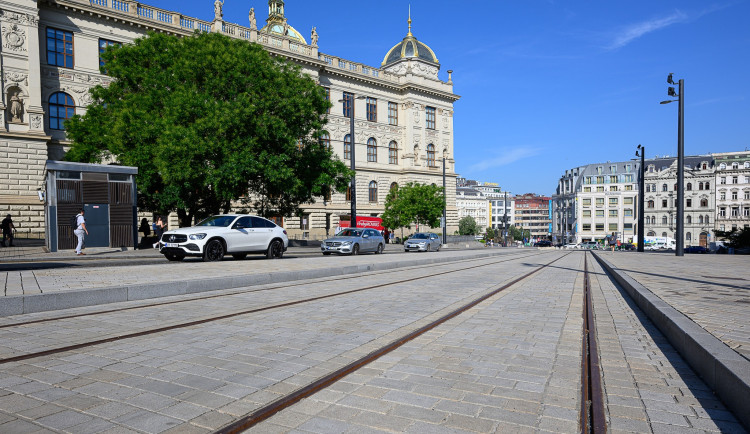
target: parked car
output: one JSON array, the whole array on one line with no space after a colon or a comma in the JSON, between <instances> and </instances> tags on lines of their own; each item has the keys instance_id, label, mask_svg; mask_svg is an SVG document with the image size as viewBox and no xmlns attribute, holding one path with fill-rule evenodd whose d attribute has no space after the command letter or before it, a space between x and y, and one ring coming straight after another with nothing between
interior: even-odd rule
<instances>
[{"instance_id":1,"label":"parked car","mask_svg":"<svg viewBox=\"0 0 750 434\"><path fill-rule=\"evenodd\" d=\"M599 245L597 242L593 241L585 241L580 244L580 248L583 249L590 249L595 250L599 249Z\"/></svg>"},{"instance_id":2,"label":"parked car","mask_svg":"<svg viewBox=\"0 0 750 434\"><path fill-rule=\"evenodd\" d=\"M706 247L700 246L689 246L684 248L684 253L707 253L708 249Z\"/></svg>"},{"instance_id":3,"label":"parked car","mask_svg":"<svg viewBox=\"0 0 750 434\"><path fill-rule=\"evenodd\" d=\"M620 246L620 250L630 251L635 250L636 250L636 246L634 244L630 243L622 243Z\"/></svg>"},{"instance_id":4,"label":"parked car","mask_svg":"<svg viewBox=\"0 0 750 434\"><path fill-rule=\"evenodd\" d=\"M286 231L271 221L257 216L238 214L212 215L193 227L171 230L166 232L162 235L159 245L160 252L170 261L181 261L188 256L200 257L205 261L220 261L227 253L239 260L244 259L249 254L265 254L267 258L281 258L288 247L288 239Z\"/></svg>"},{"instance_id":5,"label":"parked car","mask_svg":"<svg viewBox=\"0 0 750 434\"><path fill-rule=\"evenodd\" d=\"M534 242L534 247L551 247L552 245L551 241L547 240L542 240L535 243Z\"/></svg>"},{"instance_id":6,"label":"parked car","mask_svg":"<svg viewBox=\"0 0 750 434\"><path fill-rule=\"evenodd\" d=\"M571 243L569 244L565 244L563 247L563 249L577 249L581 248L579 244Z\"/></svg>"},{"instance_id":7,"label":"parked car","mask_svg":"<svg viewBox=\"0 0 750 434\"><path fill-rule=\"evenodd\" d=\"M442 243L439 236L433 233L416 233L403 243L405 252L414 251L439 251L441 247Z\"/></svg>"},{"instance_id":8,"label":"parked car","mask_svg":"<svg viewBox=\"0 0 750 434\"><path fill-rule=\"evenodd\" d=\"M366 252L372 252L379 254L383 252L385 241L382 235L377 231L373 229L359 228L347 228L338 233L336 236L325 240L321 243L321 250L322 254L327 256L333 253L357 255Z\"/></svg>"}]
</instances>

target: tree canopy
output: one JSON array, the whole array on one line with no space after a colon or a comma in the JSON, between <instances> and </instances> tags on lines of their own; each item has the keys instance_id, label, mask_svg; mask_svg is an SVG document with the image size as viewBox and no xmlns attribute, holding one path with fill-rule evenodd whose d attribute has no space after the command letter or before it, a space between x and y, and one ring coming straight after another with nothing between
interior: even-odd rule
<instances>
[{"instance_id":1,"label":"tree canopy","mask_svg":"<svg viewBox=\"0 0 750 434\"><path fill-rule=\"evenodd\" d=\"M475 219L470 216L465 216L459 220L459 235L475 235L479 233L480 229L477 224Z\"/></svg>"},{"instance_id":2,"label":"tree canopy","mask_svg":"<svg viewBox=\"0 0 750 434\"><path fill-rule=\"evenodd\" d=\"M333 156L331 151L318 140L323 132L329 103L320 87L298 67L271 55L260 46L214 33L198 33L188 38L152 33L128 45L111 47L101 56L106 65L102 68L114 81L107 86L97 86L91 90L92 102L84 116L75 116L65 124L72 146L65 158L70 161L89 162L114 161L118 164L138 167L139 207L160 212L177 211L183 224L190 223L193 217L229 210L231 202L241 198L260 215L293 215L302 203L311 202L331 189L344 192L351 176L348 166Z\"/></svg>"},{"instance_id":3,"label":"tree canopy","mask_svg":"<svg viewBox=\"0 0 750 434\"><path fill-rule=\"evenodd\" d=\"M431 227L439 227L445 202L442 195L443 189L434 185L426 185L410 182L400 187L394 187L386 197L385 210L382 217L384 226L393 229L404 227L410 228L412 223L429 225Z\"/></svg>"}]
</instances>

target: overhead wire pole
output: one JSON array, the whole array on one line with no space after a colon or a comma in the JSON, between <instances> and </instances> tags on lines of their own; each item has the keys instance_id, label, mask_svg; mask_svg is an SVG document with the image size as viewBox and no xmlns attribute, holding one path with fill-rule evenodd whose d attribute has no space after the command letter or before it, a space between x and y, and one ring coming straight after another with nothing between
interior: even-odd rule
<instances>
[{"instance_id":1,"label":"overhead wire pole","mask_svg":"<svg viewBox=\"0 0 750 434\"><path fill-rule=\"evenodd\" d=\"M446 179L446 159L444 154L443 156L443 194L444 198L443 215L443 225L442 232L443 236L442 240L442 244L445 244L447 239L447 216L446 218L447 210L447 202Z\"/></svg>"},{"instance_id":2,"label":"overhead wire pole","mask_svg":"<svg viewBox=\"0 0 750 434\"><path fill-rule=\"evenodd\" d=\"M661 101L660 104L668 104L675 101L678 101L679 106L678 111L678 146L677 177L676 232L675 237L676 243L675 256L684 256L684 153L684 79L678 80L679 93L675 93L675 87L668 87L668 95L672 97L677 97L677 100L672 100ZM673 72L668 75L667 82L672 85L676 84L673 79Z\"/></svg>"},{"instance_id":3,"label":"overhead wire pole","mask_svg":"<svg viewBox=\"0 0 750 434\"><path fill-rule=\"evenodd\" d=\"M645 202L645 147L639 144L636 156L640 156L641 160L639 173L640 177L639 182L639 193L638 206L639 210L638 221L637 241L637 252L644 252L644 247L645 243L644 238L645 230L644 226L645 218L645 208L644 210Z\"/></svg>"}]
</instances>

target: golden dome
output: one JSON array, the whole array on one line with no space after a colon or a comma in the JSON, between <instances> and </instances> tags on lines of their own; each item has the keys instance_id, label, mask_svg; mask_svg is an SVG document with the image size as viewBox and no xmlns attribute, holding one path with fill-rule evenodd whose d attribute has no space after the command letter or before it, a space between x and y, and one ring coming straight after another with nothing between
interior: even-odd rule
<instances>
[{"instance_id":1,"label":"golden dome","mask_svg":"<svg viewBox=\"0 0 750 434\"><path fill-rule=\"evenodd\" d=\"M408 21L409 29L407 35L404 39L388 51L384 58L382 65L384 67L390 64L395 63L403 59L414 58L439 65L439 62L433 50L425 44L419 41L413 35L411 31L411 25L412 21L410 15Z\"/></svg>"}]
</instances>

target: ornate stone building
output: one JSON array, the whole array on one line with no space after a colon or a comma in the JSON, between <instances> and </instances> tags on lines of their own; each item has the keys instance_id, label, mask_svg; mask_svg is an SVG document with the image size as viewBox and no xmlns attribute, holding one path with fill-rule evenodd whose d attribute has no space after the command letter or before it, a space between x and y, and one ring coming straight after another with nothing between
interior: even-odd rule
<instances>
[{"instance_id":1,"label":"ornate stone building","mask_svg":"<svg viewBox=\"0 0 750 434\"><path fill-rule=\"evenodd\" d=\"M716 229L723 231L728 231L750 227L750 151L717 154L713 154L716 168L714 185L716 186Z\"/></svg>"},{"instance_id":2,"label":"ornate stone building","mask_svg":"<svg viewBox=\"0 0 750 434\"><path fill-rule=\"evenodd\" d=\"M223 21L223 2L217 0L214 5L214 20L206 21L129 0L0 0L0 26L2 30L2 97L0 107L0 180L6 187L0 194L0 212L10 211L21 230L40 237L44 235L44 204L38 199L37 190L43 188L45 160L63 158L69 144L64 131L64 121L74 114L83 114L91 100L88 91L93 85L109 83L110 79L99 71L99 52L113 44L127 44L151 31L187 36L196 31L215 32L261 45L274 55L282 56L300 65L303 71L327 89L333 106L329 113L328 140L336 154L344 161L349 160L349 110L354 110L358 215L381 215L389 188L412 181L442 185L442 165L444 160L447 168L448 232L456 231L458 218L455 204L456 178L453 155L453 105L459 98L454 92L450 70L445 81L439 78L440 64L434 52L412 34L410 18L407 35L388 51L379 67L368 66L318 51L319 35L314 27L310 33L310 42L286 20L284 0L269 0L267 24L259 30L255 10L250 8L247 26ZM286 219L283 223L292 237L322 237L343 218L348 218L350 205L346 194L335 194L305 206L303 216Z\"/></svg>"},{"instance_id":3,"label":"ornate stone building","mask_svg":"<svg viewBox=\"0 0 750 434\"><path fill-rule=\"evenodd\" d=\"M715 228L715 213L716 207L714 158L710 155L704 156L688 156L684 158L685 169L684 173L685 193L684 224L684 246L699 245L708 248L708 243L715 240L712 233ZM645 160L645 217L644 236L652 236L676 238L677 158L669 157Z\"/></svg>"}]
</instances>

